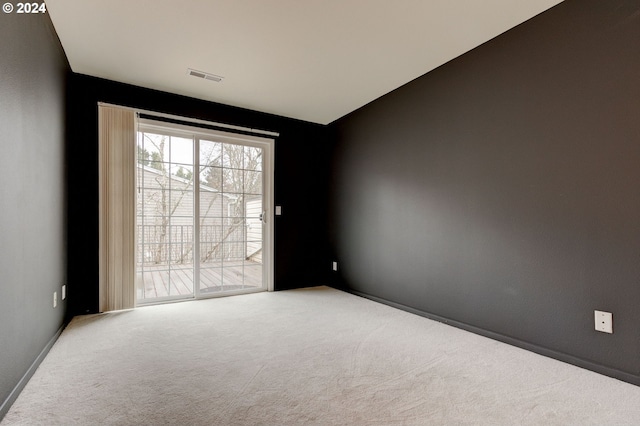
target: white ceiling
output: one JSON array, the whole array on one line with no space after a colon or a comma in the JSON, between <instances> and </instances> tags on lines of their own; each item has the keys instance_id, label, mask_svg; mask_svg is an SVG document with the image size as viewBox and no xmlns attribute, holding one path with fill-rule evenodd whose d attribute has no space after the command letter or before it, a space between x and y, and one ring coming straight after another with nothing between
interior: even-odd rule
<instances>
[{"instance_id":1,"label":"white ceiling","mask_svg":"<svg viewBox=\"0 0 640 426\"><path fill-rule=\"evenodd\" d=\"M560 2L554 0L180 0L46 0L49 13L74 72L323 124L329 123L483 43ZM187 75L187 67L225 77L222 83L214 83Z\"/></svg>"}]
</instances>

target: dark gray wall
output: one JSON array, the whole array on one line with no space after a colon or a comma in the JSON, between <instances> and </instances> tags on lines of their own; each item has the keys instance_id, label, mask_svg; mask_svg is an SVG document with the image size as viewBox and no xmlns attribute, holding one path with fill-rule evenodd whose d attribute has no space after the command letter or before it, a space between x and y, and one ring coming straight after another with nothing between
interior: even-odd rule
<instances>
[{"instance_id":1,"label":"dark gray wall","mask_svg":"<svg viewBox=\"0 0 640 426\"><path fill-rule=\"evenodd\" d=\"M345 288L545 354L640 384L640 189L640 1L610 0L567 0L561 4L332 124L337 144L334 161L332 242ZM614 335L594 332L595 309L613 312Z\"/></svg>"},{"instance_id":2,"label":"dark gray wall","mask_svg":"<svg viewBox=\"0 0 640 426\"><path fill-rule=\"evenodd\" d=\"M70 314L96 313L98 306L98 149L97 108L98 102L103 102L223 123L279 132L275 145L275 203L282 206L283 215L275 218L275 288L279 290L324 284L330 279L328 229L328 182L330 170L327 166L331 157L327 128L316 124L214 103L87 76L74 74L71 81L70 116L73 122L70 127L69 152L69 256Z\"/></svg>"},{"instance_id":3,"label":"dark gray wall","mask_svg":"<svg viewBox=\"0 0 640 426\"><path fill-rule=\"evenodd\" d=\"M53 309L53 291L60 293L66 275L65 184L64 150L65 144L65 82L69 68L64 54L47 15L21 15L0 13L0 202L2 206L0 210L0 419L11 401L7 399L33 363L56 335L63 323L66 302L59 301L58 307Z\"/></svg>"}]
</instances>

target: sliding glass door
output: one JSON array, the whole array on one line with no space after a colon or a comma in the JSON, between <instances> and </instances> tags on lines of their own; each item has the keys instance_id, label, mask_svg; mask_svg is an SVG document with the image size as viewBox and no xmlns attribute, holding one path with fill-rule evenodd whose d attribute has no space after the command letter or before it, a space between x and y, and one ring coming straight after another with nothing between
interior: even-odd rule
<instances>
[{"instance_id":1,"label":"sliding glass door","mask_svg":"<svg viewBox=\"0 0 640 426\"><path fill-rule=\"evenodd\" d=\"M169 127L155 122L141 121L138 134L137 163L137 304L267 290L271 283L271 215L266 206L270 206L272 178L271 164L273 141L268 139L175 126Z\"/></svg>"},{"instance_id":2,"label":"sliding glass door","mask_svg":"<svg viewBox=\"0 0 640 426\"><path fill-rule=\"evenodd\" d=\"M203 294L262 287L263 227L263 167L264 151L262 147L241 145L213 140L199 140L200 178L199 196L200 202L199 291Z\"/></svg>"}]
</instances>

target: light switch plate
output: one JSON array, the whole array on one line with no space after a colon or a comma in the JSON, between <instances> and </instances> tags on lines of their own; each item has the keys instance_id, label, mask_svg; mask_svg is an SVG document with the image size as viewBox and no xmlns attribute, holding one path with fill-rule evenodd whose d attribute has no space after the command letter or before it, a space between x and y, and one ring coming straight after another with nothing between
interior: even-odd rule
<instances>
[{"instance_id":1,"label":"light switch plate","mask_svg":"<svg viewBox=\"0 0 640 426\"><path fill-rule=\"evenodd\" d=\"M280 216L282 213L281 206L275 206L275 214L276 216Z\"/></svg>"}]
</instances>

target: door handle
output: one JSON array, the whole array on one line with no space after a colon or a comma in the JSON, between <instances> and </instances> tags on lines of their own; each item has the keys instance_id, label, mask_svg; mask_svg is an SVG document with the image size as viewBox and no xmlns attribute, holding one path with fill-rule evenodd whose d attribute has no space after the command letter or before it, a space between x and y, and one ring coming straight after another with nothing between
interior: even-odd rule
<instances>
[{"instance_id":1,"label":"door handle","mask_svg":"<svg viewBox=\"0 0 640 426\"><path fill-rule=\"evenodd\" d=\"M264 211L260 214L259 219L262 223L266 224L266 211Z\"/></svg>"}]
</instances>

